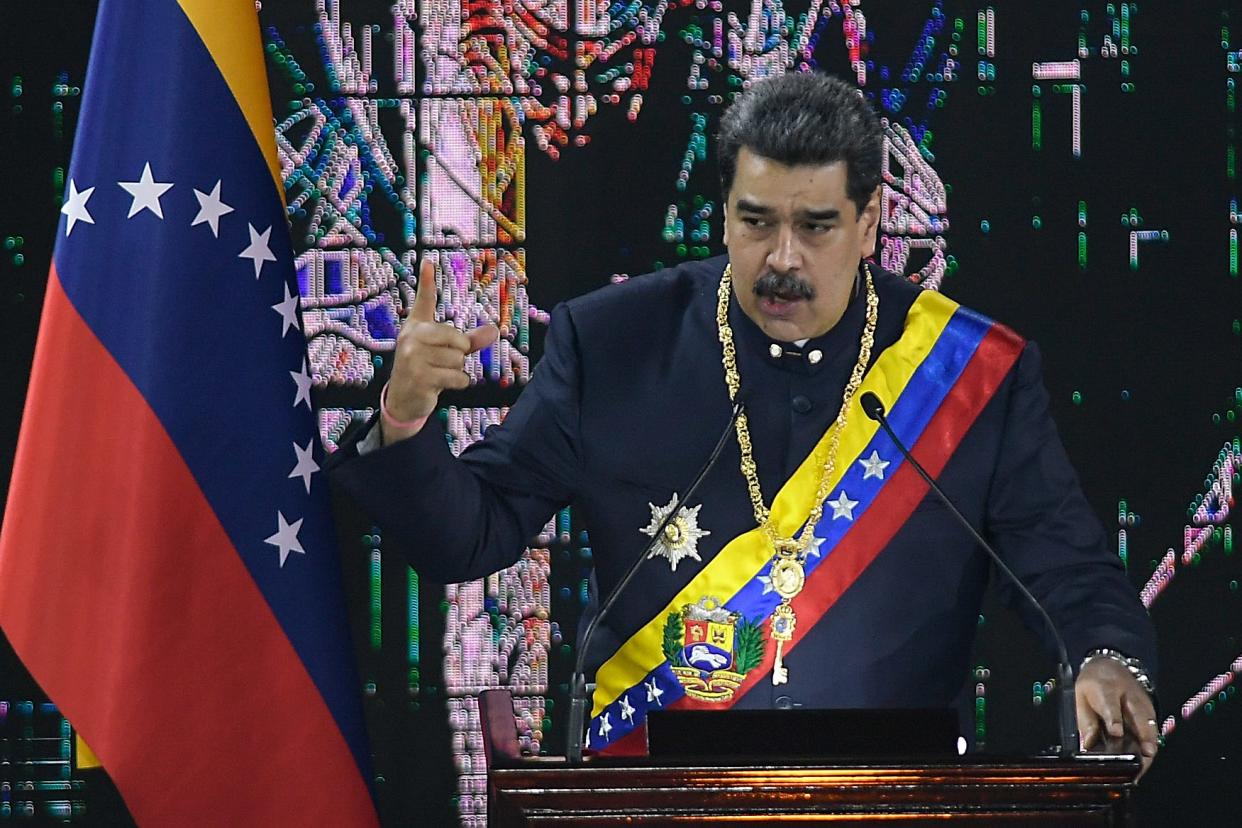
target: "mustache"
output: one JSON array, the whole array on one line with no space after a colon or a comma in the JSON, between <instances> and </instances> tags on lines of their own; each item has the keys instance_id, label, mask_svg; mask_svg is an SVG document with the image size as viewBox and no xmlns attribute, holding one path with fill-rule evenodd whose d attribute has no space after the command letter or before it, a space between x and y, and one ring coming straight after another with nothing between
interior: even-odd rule
<instances>
[{"instance_id":1,"label":"mustache","mask_svg":"<svg viewBox=\"0 0 1242 828\"><path fill-rule=\"evenodd\" d=\"M808 282L789 272L768 271L758 278L752 288L755 295L761 297L772 297L787 300L793 299L812 300L817 296L815 288Z\"/></svg>"}]
</instances>

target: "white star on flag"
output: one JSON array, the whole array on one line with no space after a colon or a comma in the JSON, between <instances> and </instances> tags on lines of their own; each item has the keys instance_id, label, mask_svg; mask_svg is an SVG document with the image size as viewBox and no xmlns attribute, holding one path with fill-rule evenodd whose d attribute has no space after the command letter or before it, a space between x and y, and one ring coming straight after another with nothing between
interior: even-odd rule
<instances>
[{"instance_id":1,"label":"white star on flag","mask_svg":"<svg viewBox=\"0 0 1242 828\"><path fill-rule=\"evenodd\" d=\"M300 326L296 312L299 296L291 293L288 284L284 283L284 300L270 307L282 316L282 339L290 327L300 331Z\"/></svg>"},{"instance_id":2,"label":"white star on flag","mask_svg":"<svg viewBox=\"0 0 1242 828\"><path fill-rule=\"evenodd\" d=\"M853 521L852 509L858 504L858 501L850 500L844 490L841 490L838 499L834 501L829 500L825 502L833 507L833 520L843 517Z\"/></svg>"},{"instance_id":3,"label":"white star on flag","mask_svg":"<svg viewBox=\"0 0 1242 828\"><path fill-rule=\"evenodd\" d=\"M271 231L271 226L259 234L252 224L247 223L250 237L250 244L237 257L246 258L253 260L255 275L258 280L264 262L277 260L275 256L270 249L268 241Z\"/></svg>"},{"instance_id":4,"label":"white star on flag","mask_svg":"<svg viewBox=\"0 0 1242 828\"><path fill-rule=\"evenodd\" d=\"M599 728L599 736L603 739L607 739L608 735L612 728L609 719L610 713L604 713Z\"/></svg>"},{"instance_id":5,"label":"white star on flag","mask_svg":"<svg viewBox=\"0 0 1242 828\"><path fill-rule=\"evenodd\" d=\"M654 676L650 681L643 683L647 691L647 703L654 702L661 706L663 705L659 698L665 692L657 686Z\"/></svg>"},{"instance_id":6,"label":"white star on flag","mask_svg":"<svg viewBox=\"0 0 1242 828\"><path fill-rule=\"evenodd\" d=\"M632 722L635 709L628 701L628 697L624 695L621 698L621 711L620 711L622 719Z\"/></svg>"},{"instance_id":7,"label":"white star on flag","mask_svg":"<svg viewBox=\"0 0 1242 828\"><path fill-rule=\"evenodd\" d=\"M289 525L282 512L278 511L278 531L266 539L265 543L278 546L280 558L279 564L282 568L290 552L296 552L304 555L305 551L298 540L297 535L303 522L301 518Z\"/></svg>"},{"instance_id":8,"label":"white star on flag","mask_svg":"<svg viewBox=\"0 0 1242 828\"><path fill-rule=\"evenodd\" d=\"M71 178L69 185L69 195L60 212L68 217L67 222L66 236L70 235L77 221L81 221L91 224L95 223L93 218L87 210L86 205L95 188L91 187L79 192L76 188L75 181Z\"/></svg>"},{"instance_id":9,"label":"white star on flag","mask_svg":"<svg viewBox=\"0 0 1242 828\"><path fill-rule=\"evenodd\" d=\"M131 218L143 210L149 210L160 219L164 218L159 198L168 190L172 188L174 184L154 181L149 161L144 167L140 180L136 182L117 182L119 186L127 191L133 198L126 218Z\"/></svg>"},{"instance_id":10,"label":"white star on flag","mask_svg":"<svg viewBox=\"0 0 1242 828\"><path fill-rule=\"evenodd\" d=\"M203 193L195 189L193 191L200 205L200 209L191 224L193 226L204 223L208 225L214 236L218 238L218 226L220 217L234 211L232 207L222 202L220 195L221 180L217 180L213 190L210 194Z\"/></svg>"},{"instance_id":11,"label":"white star on flag","mask_svg":"<svg viewBox=\"0 0 1242 828\"><path fill-rule=\"evenodd\" d=\"M312 379L308 371L306 359L304 357L302 368L298 371L290 371L289 373L297 386L297 392L293 406L295 407L300 403L305 401L308 410L313 410L311 405L310 392L312 383Z\"/></svg>"},{"instance_id":12,"label":"white star on flag","mask_svg":"<svg viewBox=\"0 0 1242 828\"><path fill-rule=\"evenodd\" d=\"M310 476L321 469L313 459L313 449L314 439L312 438L303 449L296 444L292 443L297 459L294 469L288 474L288 478L302 477L307 492L309 495L311 484Z\"/></svg>"},{"instance_id":13,"label":"white star on flag","mask_svg":"<svg viewBox=\"0 0 1242 828\"><path fill-rule=\"evenodd\" d=\"M877 450L873 450L868 458L856 461L865 468L863 479L865 480L873 477L884 480L884 470L890 465L890 461L882 461Z\"/></svg>"},{"instance_id":14,"label":"white star on flag","mask_svg":"<svg viewBox=\"0 0 1242 828\"><path fill-rule=\"evenodd\" d=\"M763 575L759 576L759 580L763 585L763 589L762 594L767 594L770 592L774 591L774 588L770 574L768 575Z\"/></svg>"}]
</instances>

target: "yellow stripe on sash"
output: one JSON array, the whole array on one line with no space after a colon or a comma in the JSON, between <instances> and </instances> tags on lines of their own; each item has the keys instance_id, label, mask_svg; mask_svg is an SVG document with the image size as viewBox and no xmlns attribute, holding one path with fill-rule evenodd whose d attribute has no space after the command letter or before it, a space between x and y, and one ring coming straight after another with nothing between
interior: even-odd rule
<instances>
[{"instance_id":1,"label":"yellow stripe on sash","mask_svg":"<svg viewBox=\"0 0 1242 828\"><path fill-rule=\"evenodd\" d=\"M773 554L770 545L760 529L755 528L733 539L651 620L631 636L597 671L592 716L596 716L665 660L661 646L666 615L709 595L726 602L757 575ZM878 425L864 415L859 401L864 392L873 391L891 408L932 348L959 305L935 291L923 291L910 308L901 338L877 357L851 402L846 425L839 442L839 457L856 458L875 435ZM778 493L771 509L771 517L780 536L789 537L809 518L831 437L831 427ZM837 463L829 488L835 488L848 469L850 463Z\"/></svg>"}]
</instances>

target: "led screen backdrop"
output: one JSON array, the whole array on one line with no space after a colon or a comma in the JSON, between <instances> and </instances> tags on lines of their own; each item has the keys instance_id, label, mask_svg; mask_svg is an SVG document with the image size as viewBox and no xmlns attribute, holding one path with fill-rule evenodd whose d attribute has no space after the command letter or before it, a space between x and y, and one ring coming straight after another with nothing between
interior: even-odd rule
<instances>
[{"instance_id":1,"label":"led screen backdrop","mask_svg":"<svg viewBox=\"0 0 1242 828\"><path fill-rule=\"evenodd\" d=\"M1225 3L1008 3L734 0L492 2L488 0L300 0L261 5L277 137L298 258L299 286L325 447L374 409L421 255L437 262L445 317L465 327L494 320L503 338L471 361L475 387L447 399L441 414L457 452L502 418L537 361L549 311L558 301L630 276L722 251L713 138L724 106L751 81L779 72L818 69L852 79L886 120L881 264L1006 322L1042 346L1055 415L1084 485L1161 634L1160 716L1166 744L1139 797L1153 823L1174 815L1237 816L1242 717L1233 682L1242 671L1242 602L1231 510L1242 467L1242 294L1238 279L1237 83L1242 79L1242 7ZM381 809L389 823L483 825L485 802L475 693L493 685L514 688L524 746L533 753L561 751L566 684L591 561L590 529L570 509L554 516L516 567L478 582L447 586L422 580L348 504L337 504ZM7 199L0 223L0 296L6 315L0 460L7 478L89 50L94 4L60 0L2 11L4 102L0 134ZM0 822L34 816L86 821L124 814L101 775L72 768L70 728L6 649L0 659ZM987 750L1035 750L1054 740L1054 720L1045 702L1052 661L995 601L984 610L973 678L975 737ZM221 413L245 428L246 414L221 401Z\"/></svg>"}]
</instances>

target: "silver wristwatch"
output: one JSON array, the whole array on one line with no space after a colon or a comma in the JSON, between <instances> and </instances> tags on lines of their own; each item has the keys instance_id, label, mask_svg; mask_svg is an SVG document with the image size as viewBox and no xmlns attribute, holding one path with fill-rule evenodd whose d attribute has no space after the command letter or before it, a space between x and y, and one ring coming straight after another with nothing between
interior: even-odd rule
<instances>
[{"instance_id":1,"label":"silver wristwatch","mask_svg":"<svg viewBox=\"0 0 1242 828\"><path fill-rule=\"evenodd\" d=\"M1154 684L1148 673L1147 669L1140 659L1129 657L1117 650L1109 648L1097 648L1088 652L1080 665L1079 672L1091 660L1095 658L1106 658L1120 663L1149 694L1154 694Z\"/></svg>"}]
</instances>

